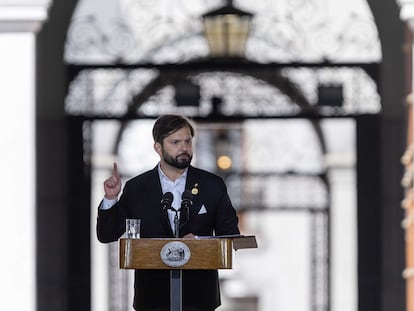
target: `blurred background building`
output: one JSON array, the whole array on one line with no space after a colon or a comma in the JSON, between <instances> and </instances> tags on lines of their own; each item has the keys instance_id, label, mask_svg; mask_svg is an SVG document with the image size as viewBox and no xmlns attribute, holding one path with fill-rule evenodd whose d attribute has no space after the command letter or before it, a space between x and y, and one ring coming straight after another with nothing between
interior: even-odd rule
<instances>
[{"instance_id":1,"label":"blurred background building","mask_svg":"<svg viewBox=\"0 0 414 311\"><path fill-rule=\"evenodd\" d=\"M3 171L1 186L4 198L0 229L5 241L0 263L1 275L0 308L6 310L64 310L123 311L132 309L132 272L118 270L118 243L98 244L95 235L96 209L103 195L102 182L110 173L113 161L117 161L124 180L156 165L158 156L152 151L151 128L156 117L165 113L184 114L193 120L197 127L194 164L223 176L240 219L241 233L257 235L259 249L237 251L233 270L220 271L223 303L220 311L320 311L413 310L414 283L412 171L412 31L414 15L414 1L337 0L257 1L191 0L134 0L102 1L0 0L0 97L4 111L1 134Z\"/></svg>"}]
</instances>

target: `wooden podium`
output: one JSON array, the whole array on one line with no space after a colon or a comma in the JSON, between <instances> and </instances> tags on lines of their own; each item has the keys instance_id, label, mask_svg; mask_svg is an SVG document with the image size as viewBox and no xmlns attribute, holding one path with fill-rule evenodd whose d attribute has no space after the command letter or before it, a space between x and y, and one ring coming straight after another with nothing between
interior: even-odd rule
<instances>
[{"instance_id":1,"label":"wooden podium","mask_svg":"<svg viewBox=\"0 0 414 311\"><path fill-rule=\"evenodd\" d=\"M219 269L232 269L233 250L248 248L257 248L256 240L254 236L249 236L235 235L233 236L209 237L190 238L192 239L180 238L149 238L133 239L121 238L119 243L119 260L121 269L166 269L170 270L170 291L171 311L182 311L182 269L198 269L196 270L208 269L214 270Z\"/></svg>"}]
</instances>

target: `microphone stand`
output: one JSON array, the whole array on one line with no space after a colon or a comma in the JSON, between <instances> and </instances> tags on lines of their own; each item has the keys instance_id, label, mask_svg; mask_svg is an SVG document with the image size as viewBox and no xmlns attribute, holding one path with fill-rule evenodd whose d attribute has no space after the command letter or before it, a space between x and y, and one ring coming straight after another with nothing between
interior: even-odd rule
<instances>
[{"instance_id":1,"label":"microphone stand","mask_svg":"<svg viewBox=\"0 0 414 311\"><path fill-rule=\"evenodd\" d=\"M182 269L170 269L170 311L182 311ZM178 212L183 208L187 219L185 222L189 221L188 220L189 214L189 209L192 204L191 197L192 199L192 194L187 190L183 192L182 198L181 209L176 209L171 206L172 199L170 199L169 206L165 209L170 209L175 212L174 221L174 232L175 238L179 238L180 221L178 216Z\"/></svg>"},{"instance_id":2,"label":"microphone stand","mask_svg":"<svg viewBox=\"0 0 414 311\"><path fill-rule=\"evenodd\" d=\"M177 210L173 208L171 209L173 209L175 213L174 220L174 224L175 238L179 238L179 223L178 210Z\"/></svg>"},{"instance_id":3,"label":"microphone stand","mask_svg":"<svg viewBox=\"0 0 414 311\"><path fill-rule=\"evenodd\" d=\"M182 311L182 269L171 269L170 272L170 311ZM179 238L179 222L178 211L172 207L171 208L175 213L174 220L175 238Z\"/></svg>"}]
</instances>

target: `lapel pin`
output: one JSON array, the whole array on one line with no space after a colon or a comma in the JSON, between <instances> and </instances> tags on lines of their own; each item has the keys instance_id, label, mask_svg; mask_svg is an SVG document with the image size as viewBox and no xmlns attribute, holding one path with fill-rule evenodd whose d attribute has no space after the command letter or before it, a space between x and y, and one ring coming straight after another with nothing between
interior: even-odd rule
<instances>
[{"instance_id":1,"label":"lapel pin","mask_svg":"<svg viewBox=\"0 0 414 311\"><path fill-rule=\"evenodd\" d=\"M198 188L198 183L196 183L193 187L191 191L191 192L193 195L197 195L198 194L198 190L197 186Z\"/></svg>"}]
</instances>

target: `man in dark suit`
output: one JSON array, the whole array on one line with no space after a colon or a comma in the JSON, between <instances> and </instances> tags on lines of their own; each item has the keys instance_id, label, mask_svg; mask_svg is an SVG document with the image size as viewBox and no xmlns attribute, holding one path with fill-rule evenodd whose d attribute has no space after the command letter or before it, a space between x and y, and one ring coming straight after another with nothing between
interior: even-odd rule
<instances>
[{"instance_id":1,"label":"man in dark suit","mask_svg":"<svg viewBox=\"0 0 414 311\"><path fill-rule=\"evenodd\" d=\"M227 192L227 188L222 178L209 172L190 166L193 154L192 143L194 128L185 117L173 115L166 115L158 118L153 127L154 148L160 158L158 165L153 169L131 179L126 184L118 201L118 196L121 191L121 180L115 163L112 174L104 183L105 196L99 207L97 223L97 234L99 241L106 243L116 241L125 231L125 219L130 218L141 219L141 238L171 238L175 236L184 237L239 234L238 219ZM183 302L183 311L211 311L220 305L220 295L217 270L183 270L182 278ZM134 309L141 311L170 311L170 270L135 270L135 286ZM186 189L192 193L192 205L187 212L179 211L181 225L177 234L175 231L174 221L175 211L180 209L182 194ZM172 209L165 210L159 205L164 194L168 192L173 193Z\"/></svg>"}]
</instances>

